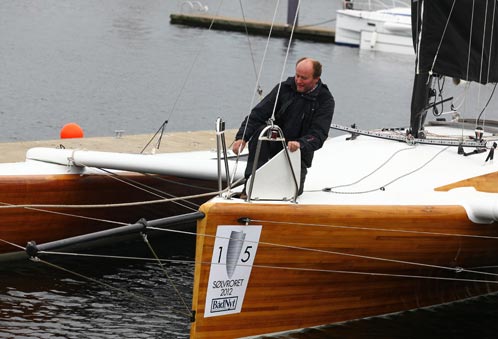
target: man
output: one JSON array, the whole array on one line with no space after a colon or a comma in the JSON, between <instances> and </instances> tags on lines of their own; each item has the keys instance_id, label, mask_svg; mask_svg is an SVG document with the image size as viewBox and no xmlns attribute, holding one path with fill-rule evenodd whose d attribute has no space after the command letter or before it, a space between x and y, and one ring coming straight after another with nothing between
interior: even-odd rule
<instances>
[{"instance_id":1,"label":"man","mask_svg":"<svg viewBox=\"0 0 498 339\"><path fill-rule=\"evenodd\" d=\"M322 65L316 60L306 57L300 59L296 64L295 75L275 87L261 102L256 105L242 123L232 147L234 153L239 154L249 140L249 157L245 173L246 180L251 174L257 143L257 139L263 128L267 126L267 122L272 116L275 109L274 121L282 130L290 152L301 149L301 174L299 190L299 196L303 191L304 182L307 172L307 168L311 167L314 151L321 148L328 135L335 107L335 101L327 86L321 82ZM283 145L279 142L263 142L261 147L258 168L279 152Z\"/></svg>"}]
</instances>

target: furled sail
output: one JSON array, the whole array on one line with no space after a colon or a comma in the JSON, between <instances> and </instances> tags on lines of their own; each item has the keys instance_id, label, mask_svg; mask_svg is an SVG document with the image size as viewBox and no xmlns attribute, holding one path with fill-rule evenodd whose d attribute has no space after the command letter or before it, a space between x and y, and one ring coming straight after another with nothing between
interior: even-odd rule
<instances>
[{"instance_id":1,"label":"furled sail","mask_svg":"<svg viewBox=\"0 0 498 339\"><path fill-rule=\"evenodd\" d=\"M429 96L429 84L433 76L447 76L456 79L476 82L484 84L491 82L498 82L498 23L495 19L498 15L498 0L412 0L412 33L416 57L416 68L412 98L411 111L411 134L415 137L420 137L419 133L423 128Z\"/></svg>"},{"instance_id":2,"label":"furled sail","mask_svg":"<svg viewBox=\"0 0 498 339\"><path fill-rule=\"evenodd\" d=\"M413 0L412 5L412 18L416 23L412 28L418 60L417 73L432 73L484 84L498 81L498 23L495 19L498 15L498 4L496 0L439 0L435 1Z\"/></svg>"}]
</instances>

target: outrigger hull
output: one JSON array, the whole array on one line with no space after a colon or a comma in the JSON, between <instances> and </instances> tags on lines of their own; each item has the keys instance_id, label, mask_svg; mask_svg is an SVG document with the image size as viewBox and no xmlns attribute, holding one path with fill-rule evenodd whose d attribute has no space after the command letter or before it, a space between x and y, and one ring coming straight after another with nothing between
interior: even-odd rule
<instances>
[{"instance_id":1,"label":"outrigger hull","mask_svg":"<svg viewBox=\"0 0 498 339\"><path fill-rule=\"evenodd\" d=\"M147 201L206 194L217 190L217 180L206 180L160 175L145 175L128 172L122 172L117 176L110 174L57 174L0 176L0 203L0 219L3 223L0 227L0 238L8 242L0 242L0 259L11 259L13 253L20 253L23 249L12 245L25 246L28 241L34 241L38 244L54 241L134 223L143 218L148 220L177 215L197 210L198 206L212 196L203 196L182 201L171 202L145 203Z\"/></svg>"},{"instance_id":2,"label":"outrigger hull","mask_svg":"<svg viewBox=\"0 0 498 339\"><path fill-rule=\"evenodd\" d=\"M482 267L498 265L498 229L495 224L478 225L470 221L464 208L456 205L299 205L249 204L210 202L200 208L207 216L198 223L195 281L193 303L195 315L191 330L191 338L233 338L291 330L407 310L464 299L498 290L498 282L494 275L473 274L468 271ZM231 282L227 277L210 277L210 271L214 270L219 259L215 237L221 225L238 225L243 217L247 224L239 226L241 231L248 233L251 228L261 226L259 241L250 273L245 275L245 294L231 295L233 301L236 296L241 309L239 313L224 314L219 300L230 298L222 295L221 285L232 287L240 282ZM221 295L213 297L208 296L208 289Z\"/></svg>"}]
</instances>

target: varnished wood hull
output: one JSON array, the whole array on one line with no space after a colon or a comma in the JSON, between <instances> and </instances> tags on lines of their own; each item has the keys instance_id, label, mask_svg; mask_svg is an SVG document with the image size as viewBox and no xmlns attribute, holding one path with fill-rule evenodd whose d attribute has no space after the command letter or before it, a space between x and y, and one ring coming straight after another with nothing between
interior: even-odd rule
<instances>
[{"instance_id":1,"label":"varnished wood hull","mask_svg":"<svg viewBox=\"0 0 498 339\"><path fill-rule=\"evenodd\" d=\"M498 229L495 224L480 225L470 222L464 209L459 206L354 206L280 205L216 203L209 202L202 207L207 217L198 223L198 231L193 309L196 313L191 332L191 338L233 338L302 328L406 310L462 299L498 290L495 276L462 272L460 268L469 270L498 264ZM247 225L262 225L257 252L240 313L219 316L205 317L206 295L213 254L214 236L219 225L237 225L240 217L247 217L253 220Z\"/></svg>"},{"instance_id":2,"label":"varnished wood hull","mask_svg":"<svg viewBox=\"0 0 498 339\"><path fill-rule=\"evenodd\" d=\"M1 176L0 181L0 202L2 206L43 204L58 205L82 205L107 204L153 200L170 197L179 197L204 193L215 190L218 184L212 181L187 179L176 177L143 175L130 173L120 175L119 180L108 175L88 174L89 175L72 174ZM78 208L33 208L29 207L9 208L0 208L0 239L22 246L32 240L39 244L116 227L126 223L134 223L143 217L148 220L186 213L197 210L198 206L210 197L205 197L183 201L125 207ZM23 251L10 244L0 241L0 260L7 253ZM134 180L125 184L123 180Z\"/></svg>"}]
</instances>

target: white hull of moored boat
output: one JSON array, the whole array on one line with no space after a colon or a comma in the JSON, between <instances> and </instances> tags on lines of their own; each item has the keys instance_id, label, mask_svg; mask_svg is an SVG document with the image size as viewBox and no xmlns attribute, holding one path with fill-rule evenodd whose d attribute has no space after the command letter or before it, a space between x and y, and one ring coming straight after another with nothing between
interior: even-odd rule
<instances>
[{"instance_id":1,"label":"white hull of moored boat","mask_svg":"<svg viewBox=\"0 0 498 339\"><path fill-rule=\"evenodd\" d=\"M401 8L376 11L346 9L337 11L335 40L336 44L347 45L361 48L361 49L412 55L414 54L413 43L411 32L411 22L409 9Z\"/></svg>"}]
</instances>

